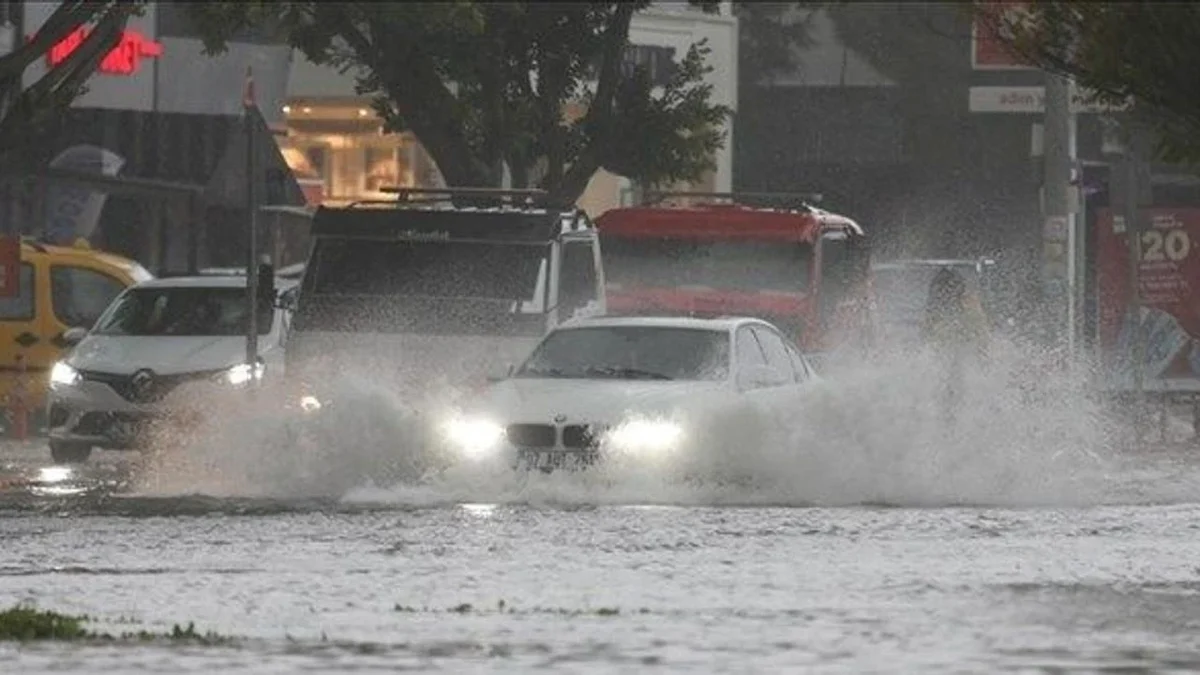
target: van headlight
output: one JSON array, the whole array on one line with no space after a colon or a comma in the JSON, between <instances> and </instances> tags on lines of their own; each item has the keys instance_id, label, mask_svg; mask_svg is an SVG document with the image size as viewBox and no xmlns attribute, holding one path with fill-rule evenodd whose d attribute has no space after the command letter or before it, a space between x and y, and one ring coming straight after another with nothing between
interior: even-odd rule
<instances>
[{"instance_id":1,"label":"van headlight","mask_svg":"<svg viewBox=\"0 0 1200 675\"><path fill-rule=\"evenodd\" d=\"M235 386L241 386L253 381L260 381L265 373L265 363L259 362L252 367L250 364L243 363L234 366L229 369L223 374L222 379L228 384Z\"/></svg>"},{"instance_id":2,"label":"van headlight","mask_svg":"<svg viewBox=\"0 0 1200 675\"><path fill-rule=\"evenodd\" d=\"M606 435L606 441L618 450L637 452L663 452L676 448L684 438L684 428L680 425L672 421L630 420L617 426Z\"/></svg>"},{"instance_id":3,"label":"van headlight","mask_svg":"<svg viewBox=\"0 0 1200 675\"><path fill-rule=\"evenodd\" d=\"M58 386L69 387L78 384L81 379L79 372L73 367L61 361L55 363L50 372L50 382L51 386Z\"/></svg>"},{"instance_id":4,"label":"van headlight","mask_svg":"<svg viewBox=\"0 0 1200 675\"><path fill-rule=\"evenodd\" d=\"M443 429L446 439L457 449L470 456L478 458L487 456L496 451L505 436L505 429L500 425L489 420L478 418L457 418L449 421L445 424Z\"/></svg>"}]
</instances>

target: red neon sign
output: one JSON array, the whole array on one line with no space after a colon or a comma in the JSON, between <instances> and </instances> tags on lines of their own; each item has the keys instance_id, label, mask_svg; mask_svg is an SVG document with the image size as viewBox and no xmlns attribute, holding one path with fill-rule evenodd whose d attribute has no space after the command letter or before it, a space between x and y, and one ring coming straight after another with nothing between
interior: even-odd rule
<instances>
[{"instance_id":1,"label":"red neon sign","mask_svg":"<svg viewBox=\"0 0 1200 675\"><path fill-rule=\"evenodd\" d=\"M127 76L135 74L140 67L142 59L160 57L163 53L163 43L149 39L136 31L123 31L117 44L103 59L97 71L106 74ZM48 51L46 58L50 67L56 66L64 61L81 46L91 32L88 28L80 27L73 31Z\"/></svg>"}]
</instances>

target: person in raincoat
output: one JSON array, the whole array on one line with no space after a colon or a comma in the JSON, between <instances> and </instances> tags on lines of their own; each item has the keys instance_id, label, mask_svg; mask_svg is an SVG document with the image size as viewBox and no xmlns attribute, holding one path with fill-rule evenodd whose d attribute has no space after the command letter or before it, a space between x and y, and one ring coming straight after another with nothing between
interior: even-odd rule
<instances>
[{"instance_id":1,"label":"person in raincoat","mask_svg":"<svg viewBox=\"0 0 1200 675\"><path fill-rule=\"evenodd\" d=\"M987 356L990 339L988 322L979 295L971 290L962 275L949 268L940 269L931 281L921 333L923 342L941 362L943 418L953 422L955 406L962 396L966 369L969 362L984 360Z\"/></svg>"}]
</instances>

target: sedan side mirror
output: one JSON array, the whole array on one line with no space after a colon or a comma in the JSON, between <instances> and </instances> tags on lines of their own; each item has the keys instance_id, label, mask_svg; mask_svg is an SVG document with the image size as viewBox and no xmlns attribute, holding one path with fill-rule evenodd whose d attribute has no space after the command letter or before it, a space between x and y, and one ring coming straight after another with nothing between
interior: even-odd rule
<instances>
[{"instance_id":1,"label":"sedan side mirror","mask_svg":"<svg viewBox=\"0 0 1200 675\"><path fill-rule=\"evenodd\" d=\"M494 366L488 371L487 378L488 382L498 382L506 379L511 376L515 366L511 363L506 363Z\"/></svg>"},{"instance_id":2,"label":"sedan side mirror","mask_svg":"<svg viewBox=\"0 0 1200 675\"><path fill-rule=\"evenodd\" d=\"M67 346L73 347L79 344L88 335L88 330L81 327L72 327L63 332L62 339Z\"/></svg>"},{"instance_id":3,"label":"sedan side mirror","mask_svg":"<svg viewBox=\"0 0 1200 675\"><path fill-rule=\"evenodd\" d=\"M743 371L738 379L739 385L744 389L751 389L775 387L784 385L790 382L792 378L777 369L763 365L751 367Z\"/></svg>"}]
</instances>

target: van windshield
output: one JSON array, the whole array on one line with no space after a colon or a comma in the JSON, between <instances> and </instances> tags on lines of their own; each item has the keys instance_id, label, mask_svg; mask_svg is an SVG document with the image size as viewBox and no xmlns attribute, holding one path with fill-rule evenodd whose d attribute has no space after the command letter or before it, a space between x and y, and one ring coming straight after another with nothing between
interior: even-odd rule
<instances>
[{"instance_id":1,"label":"van windshield","mask_svg":"<svg viewBox=\"0 0 1200 675\"><path fill-rule=\"evenodd\" d=\"M297 330L362 331L476 334L541 334L545 329L546 293L549 284L545 277L550 248L548 243L465 242L443 241L388 241L328 238L317 241L296 322Z\"/></svg>"}]
</instances>

